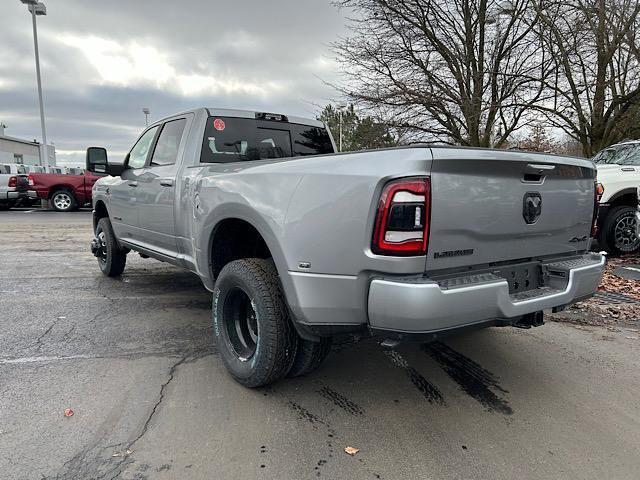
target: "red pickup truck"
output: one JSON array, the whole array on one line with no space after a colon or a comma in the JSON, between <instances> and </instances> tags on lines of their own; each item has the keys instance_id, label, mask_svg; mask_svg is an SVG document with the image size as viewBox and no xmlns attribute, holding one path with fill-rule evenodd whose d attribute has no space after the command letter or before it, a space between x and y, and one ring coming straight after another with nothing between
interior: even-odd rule
<instances>
[{"instance_id":1,"label":"red pickup truck","mask_svg":"<svg viewBox=\"0 0 640 480\"><path fill-rule=\"evenodd\" d=\"M36 192L39 199L49 200L52 206L56 211L65 212L74 210L85 204L90 204L92 200L92 188L96 181L101 177L97 176L90 172L86 172L82 175L76 175L45 173L33 173L28 176L29 189Z\"/></svg>"}]
</instances>

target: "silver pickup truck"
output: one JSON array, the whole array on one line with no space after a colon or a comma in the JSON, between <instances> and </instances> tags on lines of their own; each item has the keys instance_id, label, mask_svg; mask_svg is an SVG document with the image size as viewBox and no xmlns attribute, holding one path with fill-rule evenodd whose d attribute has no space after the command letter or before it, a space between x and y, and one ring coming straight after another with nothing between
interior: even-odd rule
<instances>
[{"instance_id":1,"label":"silver pickup truck","mask_svg":"<svg viewBox=\"0 0 640 480\"><path fill-rule=\"evenodd\" d=\"M35 192L31 193L28 189L29 185L28 173L29 173L28 167L34 167L20 164L0 164L0 210L7 210L17 205L29 206L37 200Z\"/></svg>"},{"instance_id":2,"label":"silver pickup truck","mask_svg":"<svg viewBox=\"0 0 640 480\"><path fill-rule=\"evenodd\" d=\"M96 182L93 192L95 238L91 247L104 275L121 275L130 250L195 272L213 295L213 323L219 354L233 377L243 385L254 387L315 370L326 357L333 336L360 332L375 334L389 344L410 340L429 341L451 332L494 325L539 326L545 309L559 309L595 293L603 272L606 258L589 250L597 209L594 164L575 158L498 150L417 146L336 155L330 132L318 121L276 114L201 108L161 120L144 130L122 164L108 163L105 149L94 146L87 151L87 169L106 176Z\"/></svg>"}]
</instances>

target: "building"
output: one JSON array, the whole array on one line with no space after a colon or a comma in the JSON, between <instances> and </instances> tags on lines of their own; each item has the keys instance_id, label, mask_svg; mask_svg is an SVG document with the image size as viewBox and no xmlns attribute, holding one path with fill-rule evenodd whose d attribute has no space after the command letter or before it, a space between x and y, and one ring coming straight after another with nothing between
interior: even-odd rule
<instances>
[{"instance_id":1,"label":"building","mask_svg":"<svg viewBox=\"0 0 640 480\"><path fill-rule=\"evenodd\" d=\"M40 143L36 141L30 141L4 135L4 125L0 124L0 163L14 163L32 165L43 165L40 156ZM55 147L52 145L48 145L47 148L50 166L55 166L56 162Z\"/></svg>"}]
</instances>

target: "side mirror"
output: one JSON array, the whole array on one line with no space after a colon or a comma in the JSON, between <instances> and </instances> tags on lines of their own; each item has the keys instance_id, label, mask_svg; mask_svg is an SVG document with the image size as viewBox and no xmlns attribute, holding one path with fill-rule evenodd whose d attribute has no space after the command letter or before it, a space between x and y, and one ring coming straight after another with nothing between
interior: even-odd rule
<instances>
[{"instance_id":1,"label":"side mirror","mask_svg":"<svg viewBox=\"0 0 640 480\"><path fill-rule=\"evenodd\" d=\"M125 166L121 164L109 164L108 162L106 149L102 147L91 147L87 149L86 158L86 170L97 175L106 175L117 176L121 175L125 168Z\"/></svg>"},{"instance_id":2,"label":"side mirror","mask_svg":"<svg viewBox=\"0 0 640 480\"><path fill-rule=\"evenodd\" d=\"M99 147L91 147L87 149L86 156L86 170L98 174L106 174L107 172L108 161L107 158L107 152L105 148Z\"/></svg>"}]
</instances>

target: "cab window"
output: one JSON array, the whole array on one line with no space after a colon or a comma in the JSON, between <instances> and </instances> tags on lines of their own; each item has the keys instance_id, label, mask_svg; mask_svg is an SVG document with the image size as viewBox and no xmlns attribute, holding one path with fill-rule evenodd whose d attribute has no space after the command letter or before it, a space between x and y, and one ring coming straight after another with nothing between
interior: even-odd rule
<instances>
[{"instance_id":1,"label":"cab window","mask_svg":"<svg viewBox=\"0 0 640 480\"><path fill-rule=\"evenodd\" d=\"M127 164L129 168L136 169L144 167L155 136L158 129L157 125L146 131L134 146L130 152L128 162Z\"/></svg>"},{"instance_id":2,"label":"cab window","mask_svg":"<svg viewBox=\"0 0 640 480\"><path fill-rule=\"evenodd\" d=\"M615 147L604 150L594 157L593 161L598 164L634 165L639 167L640 163L640 144L630 144Z\"/></svg>"},{"instance_id":3,"label":"cab window","mask_svg":"<svg viewBox=\"0 0 640 480\"><path fill-rule=\"evenodd\" d=\"M224 163L284 158L289 157L333 153L333 147L327 131L323 128L293 124L286 122L257 120L248 118L218 117L209 117L205 129L201 157L201 163Z\"/></svg>"},{"instance_id":4,"label":"cab window","mask_svg":"<svg viewBox=\"0 0 640 480\"><path fill-rule=\"evenodd\" d=\"M180 119L165 123L159 136L151 161L151 166L156 166L171 165L176 163L179 148L186 123L186 119Z\"/></svg>"}]
</instances>

